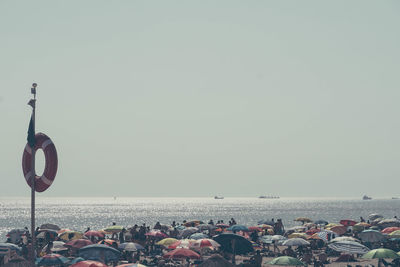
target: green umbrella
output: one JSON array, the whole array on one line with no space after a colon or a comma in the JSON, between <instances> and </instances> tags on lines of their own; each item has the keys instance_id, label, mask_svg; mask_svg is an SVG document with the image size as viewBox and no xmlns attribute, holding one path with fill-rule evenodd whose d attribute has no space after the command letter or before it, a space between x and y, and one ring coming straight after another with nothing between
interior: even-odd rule
<instances>
[{"instance_id":1,"label":"green umbrella","mask_svg":"<svg viewBox=\"0 0 400 267\"><path fill-rule=\"evenodd\" d=\"M304 266L305 264L296 258L288 256L283 256L275 258L269 262L268 263L268 264L273 265L280 265L293 266L297 266L301 265Z\"/></svg>"},{"instance_id":2,"label":"green umbrella","mask_svg":"<svg viewBox=\"0 0 400 267\"><path fill-rule=\"evenodd\" d=\"M375 249L368 252L362 256L362 258L367 259L374 259L376 258L381 259L385 259L389 258L393 259L400 258L400 256L394 251L390 249L380 248L379 249Z\"/></svg>"}]
</instances>

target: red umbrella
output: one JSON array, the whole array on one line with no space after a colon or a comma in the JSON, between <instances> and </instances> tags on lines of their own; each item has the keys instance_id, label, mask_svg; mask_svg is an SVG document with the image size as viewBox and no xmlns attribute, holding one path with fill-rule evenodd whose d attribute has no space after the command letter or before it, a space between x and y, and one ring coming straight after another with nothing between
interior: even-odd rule
<instances>
[{"instance_id":1,"label":"red umbrella","mask_svg":"<svg viewBox=\"0 0 400 267\"><path fill-rule=\"evenodd\" d=\"M314 229L311 229L305 232L306 234L311 235L316 234L314 233L320 232L320 229L312 228Z\"/></svg>"},{"instance_id":2,"label":"red umbrella","mask_svg":"<svg viewBox=\"0 0 400 267\"><path fill-rule=\"evenodd\" d=\"M226 228L231 227L229 225L222 223L218 223L220 224L217 224L214 226L222 228Z\"/></svg>"},{"instance_id":3,"label":"red umbrella","mask_svg":"<svg viewBox=\"0 0 400 267\"><path fill-rule=\"evenodd\" d=\"M72 265L68 266L71 267L109 267L103 263L97 261L89 260L84 260L86 261L81 261Z\"/></svg>"},{"instance_id":4,"label":"red umbrella","mask_svg":"<svg viewBox=\"0 0 400 267\"><path fill-rule=\"evenodd\" d=\"M98 237L103 238L105 237L105 233L101 231L97 231L91 230L86 232L85 231L84 236L89 237Z\"/></svg>"},{"instance_id":5,"label":"red umbrella","mask_svg":"<svg viewBox=\"0 0 400 267\"><path fill-rule=\"evenodd\" d=\"M181 239L183 240L179 240L168 246L168 249L175 249L179 247L182 248L189 248L192 243L194 243L195 240L187 239Z\"/></svg>"},{"instance_id":6,"label":"red umbrella","mask_svg":"<svg viewBox=\"0 0 400 267\"><path fill-rule=\"evenodd\" d=\"M400 227L388 227L384 229L380 232L387 234L389 234L395 231L400 230Z\"/></svg>"},{"instance_id":7,"label":"red umbrella","mask_svg":"<svg viewBox=\"0 0 400 267\"><path fill-rule=\"evenodd\" d=\"M345 226L352 226L356 224L357 222L353 220L347 219L343 219L345 220L341 220L340 223L341 224Z\"/></svg>"},{"instance_id":8,"label":"red umbrella","mask_svg":"<svg viewBox=\"0 0 400 267\"><path fill-rule=\"evenodd\" d=\"M249 231L257 231L261 232L264 230L260 227L256 226L252 226L248 227Z\"/></svg>"},{"instance_id":9,"label":"red umbrella","mask_svg":"<svg viewBox=\"0 0 400 267\"><path fill-rule=\"evenodd\" d=\"M189 249L182 248L178 248L165 254L163 257L169 259L184 259L188 258L195 259L200 259L200 255L193 251Z\"/></svg>"},{"instance_id":10,"label":"red umbrella","mask_svg":"<svg viewBox=\"0 0 400 267\"><path fill-rule=\"evenodd\" d=\"M155 237L160 238L167 238L168 236L168 235L160 231L152 230L154 231L151 231L145 234L147 236Z\"/></svg>"},{"instance_id":11,"label":"red umbrella","mask_svg":"<svg viewBox=\"0 0 400 267\"><path fill-rule=\"evenodd\" d=\"M111 247L116 247L117 249L118 245L118 242L114 240L110 239L106 239L99 241L98 244L102 244L107 245Z\"/></svg>"},{"instance_id":12,"label":"red umbrella","mask_svg":"<svg viewBox=\"0 0 400 267\"><path fill-rule=\"evenodd\" d=\"M66 243L64 246L72 248L79 249L83 247L88 245L92 245L93 244L90 240L84 239L75 239L77 240L72 240Z\"/></svg>"}]
</instances>

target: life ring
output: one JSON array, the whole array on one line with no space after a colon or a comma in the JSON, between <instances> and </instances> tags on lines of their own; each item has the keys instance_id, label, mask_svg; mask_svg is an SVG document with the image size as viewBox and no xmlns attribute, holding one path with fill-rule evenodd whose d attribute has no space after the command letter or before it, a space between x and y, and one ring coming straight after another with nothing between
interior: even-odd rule
<instances>
[{"instance_id":1,"label":"life ring","mask_svg":"<svg viewBox=\"0 0 400 267\"><path fill-rule=\"evenodd\" d=\"M55 146L51 139L46 135L42 133L37 133L35 136L35 147L33 148L35 152L39 149L43 150L45 157L45 166L43 174L40 176L35 175L35 192L43 192L51 185L55 178L57 172L58 162L57 154ZM26 181L31 188L32 186L32 173L34 169L32 165L32 149L27 142L23 154L22 163L23 173Z\"/></svg>"}]
</instances>

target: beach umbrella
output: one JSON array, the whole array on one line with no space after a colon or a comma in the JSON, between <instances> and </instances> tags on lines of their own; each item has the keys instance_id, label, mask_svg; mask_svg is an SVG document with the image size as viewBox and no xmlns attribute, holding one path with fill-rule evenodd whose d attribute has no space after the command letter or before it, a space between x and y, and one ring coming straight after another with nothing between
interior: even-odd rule
<instances>
[{"instance_id":1,"label":"beach umbrella","mask_svg":"<svg viewBox=\"0 0 400 267\"><path fill-rule=\"evenodd\" d=\"M378 222L378 226L383 228L392 227L400 227L400 220L397 219L397 218L394 218L390 219L384 219Z\"/></svg>"},{"instance_id":2,"label":"beach umbrella","mask_svg":"<svg viewBox=\"0 0 400 267\"><path fill-rule=\"evenodd\" d=\"M197 228L201 231L210 230L212 230L216 228L216 226L209 224L200 224L195 227Z\"/></svg>"},{"instance_id":3,"label":"beach umbrella","mask_svg":"<svg viewBox=\"0 0 400 267\"><path fill-rule=\"evenodd\" d=\"M184 226L188 227L192 227L196 226L200 224L204 224L205 223L199 220L191 220L193 221L189 221L185 223L184 222Z\"/></svg>"},{"instance_id":4,"label":"beach umbrella","mask_svg":"<svg viewBox=\"0 0 400 267\"><path fill-rule=\"evenodd\" d=\"M58 236L58 234L56 230L48 229L41 229L37 232L39 232L36 236L36 238L41 239L46 239L44 238L48 237L53 240Z\"/></svg>"},{"instance_id":5,"label":"beach umbrella","mask_svg":"<svg viewBox=\"0 0 400 267\"><path fill-rule=\"evenodd\" d=\"M200 239L208 238L208 235L207 235L203 233L195 233L191 235L190 235L189 239L197 240Z\"/></svg>"},{"instance_id":6,"label":"beach umbrella","mask_svg":"<svg viewBox=\"0 0 400 267\"><path fill-rule=\"evenodd\" d=\"M321 225L327 225L329 222L325 220L320 220L322 219L314 221L314 224Z\"/></svg>"},{"instance_id":7,"label":"beach umbrella","mask_svg":"<svg viewBox=\"0 0 400 267\"><path fill-rule=\"evenodd\" d=\"M145 248L141 245L137 243L131 242L124 242L126 243L122 243L117 247L122 250L134 252L135 251L141 250L145 250Z\"/></svg>"},{"instance_id":8,"label":"beach umbrella","mask_svg":"<svg viewBox=\"0 0 400 267\"><path fill-rule=\"evenodd\" d=\"M328 242L333 239L337 237L338 236L335 232L328 230L323 230L325 231L321 231L317 233L316 233L323 241Z\"/></svg>"},{"instance_id":9,"label":"beach umbrella","mask_svg":"<svg viewBox=\"0 0 400 267\"><path fill-rule=\"evenodd\" d=\"M335 242L348 241L357 242L361 242L357 239L352 237L346 236L340 236L342 237L337 237L333 239L330 241L331 243Z\"/></svg>"},{"instance_id":10,"label":"beach umbrella","mask_svg":"<svg viewBox=\"0 0 400 267\"><path fill-rule=\"evenodd\" d=\"M214 254L209 258L202 262L199 266L200 267L233 267L236 265L234 265L225 259L220 255L218 254Z\"/></svg>"},{"instance_id":11,"label":"beach umbrella","mask_svg":"<svg viewBox=\"0 0 400 267\"><path fill-rule=\"evenodd\" d=\"M353 231L362 231L370 227L371 227L371 225L365 222L360 222L356 224L353 227Z\"/></svg>"},{"instance_id":12,"label":"beach umbrella","mask_svg":"<svg viewBox=\"0 0 400 267\"><path fill-rule=\"evenodd\" d=\"M123 226L119 225L114 225L107 227L102 230L109 234L117 233L121 232L124 228Z\"/></svg>"},{"instance_id":13,"label":"beach umbrella","mask_svg":"<svg viewBox=\"0 0 400 267\"><path fill-rule=\"evenodd\" d=\"M115 267L146 267L145 265L138 263L130 263L126 264L118 265Z\"/></svg>"},{"instance_id":14,"label":"beach umbrella","mask_svg":"<svg viewBox=\"0 0 400 267\"><path fill-rule=\"evenodd\" d=\"M338 252L342 252L350 254L363 254L369 251L369 248L357 242L351 241L339 241L328 244L328 247Z\"/></svg>"},{"instance_id":15,"label":"beach umbrella","mask_svg":"<svg viewBox=\"0 0 400 267\"><path fill-rule=\"evenodd\" d=\"M309 236L305 233L293 233L289 235L288 236L289 239L296 238L301 238L305 239Z\"/></svg>"},{"instance_id":16,"label":"beach umbrella","mask_svg":"<svg viewBox=\"0 0 400 267\"><path fill-rule=\"evenodd\" d=\"M248 227L248 230L251 231L256 231L260 232L264 231L263 228L262 228L258 226L252 226Z\"/></svg>"},{"instance_id":17,"label":"beach umbrella","mask_svg":"<svg viewBox=\"0 0 400 267\"><path fill-rule=\"evenodd\" d=\"M269 262L267 263L270 265L277 265L294 266L298 266L302 265L303 266L307 264L305 264L296 258L288 256L283 256L275 258Z\"/></svg>"},{"instance_id":18,"label":"beach umbrella","mask_svg":"<svg viewBox=\"0 0 400 267\"><path fill-rule=\"evenodd\" d=\"M104 238L105 236L105 232L101 231L90 230L86 232L85 231L84 236L89 237L93 237Z\"/></svg>"},{"instance_id":19,"label":"beach umbrella","mask_svg":"<svg viewBox=\"0 0 400 267\"><path fill-rule=\"evenodd\" d=\"M62 265L66 264L69 260L69 259L61 255L57 254L48 254L40 258L38 258L35 262L35 264L38 266L51 266Z\"/></svg>"},{"instance_id":20,"label":"beach umbrella","mask_svg":"<svg viewBox=\"0 0 400 267\"><path fill-rule=\"evenodd\" d=\"M302 238L292 238L287 240L282 243L283 246L301 246L310 245L310 242L307 241Z\"/></svg>"},{"instance_id":21,"label":"beach umbrella","mask_svg":"<svg viewBox=\"0 0 400 267\"><path fill-rule=\"evenodd\" d=\"M370 214L368 217L370 221L372 221L379 218L383 218L383 216L379 214L373 213L375 214Z\"/></svg>"},{"instance_id":22,"label":"beach umbrella","mask_svg":"<svg viewBox=\"0 0 400 267\"><path fill-rule=\"evenodd\" d=\"M88 245L92 245L93 244L90 240L86 239L75 239L70 241L63 245L66 247L72 248L75 249L79 249Z\"/></svg>"},{"instance_id":23,"label":"beach umbrella","mask_svg":"<svg viewBox=\"0 0 400 267\"><path fill-rule=\"evenodd\" d=\"M219 224L214 225L220 228L226 228L231 227L227 224L221 223L217 223Z\"/></svg>"},{"instance_id":24,"label":"beach umbrella","mask_svg":"<svg viewBox=\"0 0 400 267\"><path fill-rule=\"evenodd\" d=\"M51 252L59 252L68 250L67 246L66 248L65 246L65 242L61 241L53 241L52 243L52 247L50 249ZM46 252L48 248L49 244L47 244L47 245L43 247L42 252Z\"/></svg>"},{"instance_id":25,"label":"beach umbrella","mask_svg":"<svg viewBox=\"0 0 400 267\"><path fill-rule=\"evenodd\" d=\"M388 235L389 238L400 238L400 230L395 230L397 231L394 231L389 234Z\"/></svg>"},{"instance_id":26,"label":"beach umbrella","mask_svg":"<svg viewBox=\"0 0 400 267\"><path fill-rule=\"evenodd\" d=\"M364 259L376 259L374 258L382 259L386 259L390 258L393 259L400 258L400 256L394 251L390 249L382 248L378 248L380 249L374 249L368 252L361 257Z\"/></svg>"},{"instance_id":27,"label":"beach umbrella","mask_svg":"<svg viewBox=\"0 0 400 267\"><path fill-rule=\"evenodd\" d=\"M321 229L313 228L314 229L307 230L305 233L308 235L312 235L316 233L321 231Z\"/></svg>"},{"instance_id":28,"label":"beach umbrella","mask_svg":"<svg viewBox=\"0 0 400 267\"><path fill-rule=\"evenodd\" d=\"M356 224L357 222L353 220L349 219L344 219L340 221L340 225L341 224L345 226L352 226Z\"/></svg>"},{"instance_id":29,"label":"beach umbrella","mask_svg":"<svg viewBox=\"0 0 400 267\"><path fill-rule=\"evenodd\" d=\"M328 228L336 226L341 226L341 224L335 223L330 223L326 225L325 224L325 228Z\"/></svg>"},{"instance_id":30,"label":"beach umbrella","mask_svg":"<svg viewBox=\"0 0 400 267\"><path fill-rule=\"evenodd\" d=\"M386 227L386 228L381 231L381 232L385 234L389 234L395 231L400 230L400 227Z\"/></svg>"},{"instance_id":31,"label":"beach umbrella","mask_svg":"<svg viewBox=\"0 0 400 267\"><path fill-rule=\"evenodd\" d=\"M13 250L17 252L18 253L22 252L21 251L21 247L17 246L16 244L10 243L0 243L0 249L3 250Z\"/></svg>"},{"instance_id":32,"label":"beach umbrella","mask_svg":"<svg viewBox=\"0 0 400 267\"><path fill-rule=\"evenodd\" d=\"M189 248L190 246L195 240L187 239L181 239L183 240L178 240L174 243L168 246L168 249L185 248Z\"/></svg>"},{"instance_id":33,"label":"beach umbrella","mask_svg":"<svg viewBox=\"0 0 400 267\"><path fill-rule=\"evenodd\" d=\"M46 224L42 224L39 228L40 229L48 229L57 231L62 229L57 225L49 223Z\"/></svg>"},{"instance_id":34,"label":"beach umbrella","mask_svg":"<svg viewBox=\"0 0 400 267\"><path fill-rule=\"evenodd\" d=\"M68 229L64 228L66 229L61 229L57 231L58 236L59 235L63 233L69 231L73 231L70 229Z\"/></svg>"},{"instance_id":35,"label":"beach umbrella","mask_svg":"<svg viewBox=\"0 0 400 267\"><path fill-rule=\"evenodd\" d=\"M68 266L71 267L108 267L107 265L103 263L98 261L88 260L83 260Z\"/></svg>"},{"instance_id":36,"label":"beach umbrella","mask_svg":"<svg viewBox=\"0 0 400 267\"><path fill-rule=\"evenodd\" d=\"M57 236L59 237L59 238L65 241L73 240L77 239L81 239L83 237L83 233L75 231L68 231L64 232Z\"/></svg>"},{"instance_id":37,"label":"beach umbrella","mask_svg":"<svg viewBox=\"0 0 400 267\"><path fill-rule=\"evenodd\" d=\"M144 235L156 238L167 238L168 236L167 234L157 230L153 230L149 232Z\"/></svg>"},{"instance_id":38,"label":"beach umbrella","mask_svg":"<svg viewBox=\"0 0 400 267\"><path fill-rule=\"evenodd\" d=\"M287 238L283 236L279 235L272 235L274 236L268 235L264 235L266 236L261 236L259 240L260 240L260 242L267 244L271 244L275 241L278 242L287 240Z\"/></svg>"},{"instance_id":39,"label":"beach umbrella","mask_svg":"<svg viewBox=\"0 0 400 267\"><path fill-rule=\"evenodd\" d=\"M258 224L264 224L272 226L274 226L275 222L271 220L262 220L258 221Z\"/></svg>"},{"instance_id":40,"label":"beach umbrella","mask_svg":"<svg viewBox=\"0 0 400 267\"><path fill-rule=\"evenodd\" d=\"M364 242L379 242L385 239L386 239L384 235L380 232L376 230L365 230L360 233L359 234L360 239Z\"/></svg>"},{"instance_id":41,"label":"beach umbrella","mask_svg":"<svg viewBox=\"0 0 400 267\"><path fill-rule=\"evenodd\" d=\"M116 248L118 247L118 243L119 243L118 241L111 239L102 239L104 240L100 240L97 244L101 244Z\"/></svg>"},{"instance_id":42,"label":"beach umbrella","mask_svg":"<svg viewBox=\"0 0 400 267\"><path fill-rule=\"evenodd\" d=\"M258 224L257 227L259 227L263 229L273 229L273 226L266 224Z\"/></svg>"},{"instance_id":43,"label":"beach umbrella","mask_svg":"<svg viewBox=\"0 0 400 267\"><path fill-rule=\"evenodd\" d=\"M116 261L118 260L121 253L121 252L116 249L106 245L100 244L92 244L94 245L90 245L80 248L79 251L79 256L84 258L87 260L97 260L106 263L112 261Z\"/></svg>"},{"instance_id":44,"label":"beach umbrella","mask_svg":"<svg viewBox=\"0 0 400 267\"><path fill-rule=\"evenodd\" d=\"M299 221L303 223L307 222L311 222L313 221L309 218L305 217L299 217L293 220L295 221Z\"/></svg>"},{"instance_id":45,"label":"beach umbrella","mask_svg":"<svg viewBox=\"0 0 400 267\"><path fill-rule=\"evenodd\" d=\"M173 238L165 238L155 244L160 245L167 247L171 245L177 241L178 241L177 239Z\"/></svg>"},{"instance_id":46,"label":"beach umbrella","mask_svg":"<svg viewBox=\"0 0 400 267\"><path fill-rule=\"evenodd\" d=\"M342 235L347 232L347 227L342 225L343 226L334 226L329 228L329 230L334 232L338 235Z\"/></svg>"},{"instance_id":47,"label":"beach umbrella","mask_svg":"<svg viewBox=\"0 0 400 267\"><path fill-rule=\"evenodd\" d=\"M199 230L198 228L194 227L189 227L185 228L186 229L180 231L178 235L178 237L183 238L184 238L188 237L194 233L198 232Z\"/></svg>"},{"instance_id":48,"label":"beach umbrella","mask_svg":"<svg viewBox=\"0 0 400 267\"><path fill-rule=\"evenodd\" d=\"M248 227L247 227L243 225L239 225L235 224L237 225L233 225L226 229L229 231L236 232L242 231L246 232L249 231Z\"/></svg>"},{"instance_id":49,"label":"beach umbrella","mask_svg":"<svg viewBox=\"0 0 400 267\"><path fill-rule=\"evenodd\" d=\"M221 245L220 250L230 253L237 254L245 254L249 252L253 252L254 250L252 246L251 242L242 236L236 234L230 233L223 233L212 238Z\"/></svg>"},{"instance_id":50,"label":"beach umbrella","mask_svg":"<svg viewBox=\"0 0 400 267\"><path fill-rule=\"evenodd\" d=\"M199 249L206 247L210 248L215 249L219 247L221 245L214 240L206 238L203 239L201 239L197 240L190 244L190 248Z\"/></svg>"},{"instance_id":51,"label":"beach umbrella","mask_svg":"<svg viewBox=\"0 0 400 267\"><path fill-rule=\"evenodd\" d=\"M303 226L294 226L286 229L286 231L303 231L307 228L306 227L302 225Z\"/></svg>"},{"instance_id":52,"label":"beach umbrella","mask_svg":"<svg viewBox=\"0 0 400 267\"><path fill-rule=\"evenodd\" d=\"M164 258L169 259L184 259L188 258L193 259L200 259L200 255L197 253L189 249L183 248L177 248L163 255Z\"/></svg>"}]
</instances>

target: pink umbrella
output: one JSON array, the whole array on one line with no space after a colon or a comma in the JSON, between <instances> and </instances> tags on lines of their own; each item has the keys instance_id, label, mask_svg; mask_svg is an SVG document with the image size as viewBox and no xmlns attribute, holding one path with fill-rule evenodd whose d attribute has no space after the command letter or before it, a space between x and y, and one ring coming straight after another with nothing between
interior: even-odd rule
<instances>
[{"instance_id":1,"label":"pink umbrella","mask_svg":"<svg viewBox=\"0 0 400 267\"><path fill-rule=\"evenodd\" d=\"M200 249L204 247L207 247L215 249L216 248L220 247L220 244L214 240L205 238L206 239L201 239L197 240L190 245L191 248Z\"/></svg>"},{"instance_id":2,"label":"pink umbrella","mask_svg":"<svg viewBox=\"0 0 400 267\"><path fill-rule=\"evenodd\" d=\"M192 243L194 243L194 240L188 239L181 239L183 240L179 240L175 242L169 246L168 245L168 249L185 248L189 248Z\"/></svg>"},{"instance_id":3,"label":"pink umbrella","mask_svg":"<svg viewBox=\"0 0 400 267\"><path fill-rule=\"evenodd\" d=\"M78 249L82 248L83 247L88 245L92 245L93 244L90 240L84 239L74 239L76 240L72 240L66 243L64 246L73 248Z\"/></svg>"},{"instance_id":4,"label":"pink umbrella","mask_svg":"<svg viewBox=\"0 0 400 267\"><path fill-rule=\"evenodd\" d=\"M147 236L149 236L159 238L167 238L168 236L168 235L160 231L154 230L152 231L151 231L145 234Z\"/></svg>"},{"instance_id":5,"label":"pink umbrella","mask_svg":"<svg viewBox=\"0 0 400 267\"><path fill-rule=\"evenodd\" d=\"M163 257L169 259L184 259L188 258L193 259L200 259L200 255L193 251L189 249L182 248L178 248L165 254Z\"/></svg>"},{"instance_id":6,"label":"pink umbrella","mask_svg":"<svg viewBox=\"0 0 400 267\"><path fill-rule=\"evenodd\" d=\"M105 233L103 231L99 231L89 230L91 231L86 231L88 232L84 233L84 236L89 237L98 237L103 238L105 237Z\"/></svg>"}]
</instances>

